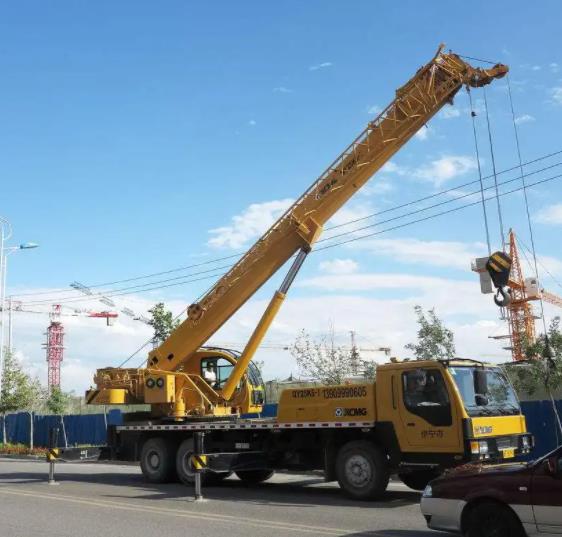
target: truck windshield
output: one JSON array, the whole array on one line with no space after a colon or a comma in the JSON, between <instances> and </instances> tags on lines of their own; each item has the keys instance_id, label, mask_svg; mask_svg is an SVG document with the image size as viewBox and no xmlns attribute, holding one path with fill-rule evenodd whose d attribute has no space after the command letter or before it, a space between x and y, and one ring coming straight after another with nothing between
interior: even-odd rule
<instances>
[{"instance_id":1,"label":"truck windshield","mask_svg":"<svg viewBox=\"0 0 562 537\"><path fill-rule=\"evenodd\" d=\"M456 384L464 403L468 416L499 415L514 415L520 413L520 406L512 387L500 370L496 368L462 367L449 367L449 371Z\"/></svg>"}]
</instances>

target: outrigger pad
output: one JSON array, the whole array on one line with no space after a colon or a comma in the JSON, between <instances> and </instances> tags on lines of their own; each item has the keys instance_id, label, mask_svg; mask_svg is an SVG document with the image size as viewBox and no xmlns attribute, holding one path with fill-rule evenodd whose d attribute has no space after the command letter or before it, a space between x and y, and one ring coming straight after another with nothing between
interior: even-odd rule
<instances>
[{"instance_id":1,"label":"outrigger pad","mask_svg":"<svg viewBox=\"0 0 562 537\"><path fill-rule=\"evenodd\" d=\"M490 276L495 287L499 289L508 285L512 263L511 257L507 254L501 251L497 251L490 256L485 266Z\"/></svg>"}]
</instances>

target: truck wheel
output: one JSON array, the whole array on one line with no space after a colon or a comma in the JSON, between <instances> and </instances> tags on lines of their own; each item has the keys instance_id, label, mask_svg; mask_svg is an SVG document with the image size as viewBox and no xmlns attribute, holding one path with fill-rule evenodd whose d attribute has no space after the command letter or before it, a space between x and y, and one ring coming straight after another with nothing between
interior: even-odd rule
<instances>
[{"instance_id":1,"label":"truck wheel","mask_svg":"<svg viewBox=\"0 0 562 537\"><path fill-rule=\"evenodd\" d=\"M174 463L175 453L175 446L172 442L160 437L149 438L143 445L140 456L140 464L142 472L146 479L152 483L165 483L174 480L175 474L175 467Z\"/></svg>"},{"instance_id":2,"label":"truck wheel","mask_svg":"<svg viewBox=\"0 0 562 537\"><path fill-rule=\"evenodd\" d=\"M248 470L246 471L240 471L235 473L238 478L245 483L250 484L258 484L266 481L272 477L276 473L272 470Z\"/></svg>"},{"instance_id":3,"label":"truck wheel","mask_svg":"<svg viewBox=\"0 0 562 537\"><path fill-rule=\"evenodd\" d=\"M434 479L438 477L439 473L434 470L419 470L409 473L401 473L397 475L403 483L410 488L417 491L423 491L429 482Z\"/></svg>"},{"instance_id":4,"label":"truck wheel","mask_svg":"<svg viewBox=\"0 0 562 537\"><path fill-rule=\"evenodd\" d=\"M464 533L465 537L522 537L526 535L518 518L510 509L498 503L490 502L487 502L476 505L468 514L467 521L464 528Z\"/></svg>"},{"instance_id":5,"label":"truck wheel","mask_svg":"<svg viewBox=\"0 0 562 537\"><path fill-rule=\"evenodd\" d=\"M368 441L353 441L344 445L338 453L336 461L336 474L339 485L348 497L360 500L369 500L379 498L386 490L389 479L389 473L386 456L379 447Z\"/></svg>"},{"instance_id":6,"label":"truck wheel","mask_svg":"<svg viewBox=\"0 0 562 537\"><path fill-rule=\"evenodd\" d=\"M176 472L180 481L187 485L194 485L195 473L190 463L191 456L194 452L194 438L188 438L180 444L176 454ZM216 485L226 478L231 475L231 472L225 473L216 473L204 472L202 475L202 484L212 485Z\"/></svg>"}]
</instances>

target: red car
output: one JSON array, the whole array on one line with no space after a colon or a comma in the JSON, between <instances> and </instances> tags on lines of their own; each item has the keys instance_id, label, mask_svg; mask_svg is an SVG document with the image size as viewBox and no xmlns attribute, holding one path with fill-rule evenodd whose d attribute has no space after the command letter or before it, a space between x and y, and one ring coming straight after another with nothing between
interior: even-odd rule
<instances>
[{"instance_id":1,"label":"red car","mask_svg":"<svg viewBox=\"0 0 562 537\"><path fill-rule=\"evenodd\" d=\"M550 537L562 535L562 446L535 462L492 465L471 465L455 469L432 481L426 488L422 496L421 509L429 528L460 533L467 537Z\"/></svg>"}]
</instances>

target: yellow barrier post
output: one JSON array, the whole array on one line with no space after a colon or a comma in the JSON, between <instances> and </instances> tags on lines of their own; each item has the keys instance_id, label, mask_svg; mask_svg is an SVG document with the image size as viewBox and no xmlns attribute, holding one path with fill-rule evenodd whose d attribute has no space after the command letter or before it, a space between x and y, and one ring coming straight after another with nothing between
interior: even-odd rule
<instances>
[{"instance_id":1,"label":"yellow barrier post","mask_svg":"<svg viewBox=\"0 0 562 537\"><path fill-rule=\"evenodd\" d=\"M192 464L195 475L194 486L195 484L195 501L201 501L204 499L202 493L201 487L202 475L207 465L206 455L203 455L204 449L204 433L200 432L194 432L194 453L192 457Z\"/></svg>"},{"instance_id":2,"label":"yellow barrier post","mask_svg":"<svg viewBox=\"0 0 562 537\"><path fill-rule=\"evenodd\" d=\"M55 463L59 455L59 451L57 447L58 441L58 436L59 428L52 428L49 430L48 449L46 458L49 463L48 485L59 485L59 483L55 481Z\"/></svg>"}]
</instances>

